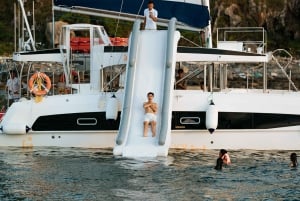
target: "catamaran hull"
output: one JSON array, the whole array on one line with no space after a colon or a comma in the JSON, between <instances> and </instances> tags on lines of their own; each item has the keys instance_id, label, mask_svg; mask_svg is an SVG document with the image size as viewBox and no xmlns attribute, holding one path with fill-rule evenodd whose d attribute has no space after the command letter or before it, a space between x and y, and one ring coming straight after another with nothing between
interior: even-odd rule
<instances>
[{"instance_id":1,"label":"catamaran hull","mask_svg":"<svg viewBox=\"0 0 300 201\"><path fill-rule=\"evenodd\" d=\"M171 134L171 143L170 148L199 149L245 149L268 150L274 149L291 150L300 150L300 113L298 105L300 99L297 92L283 93L277 92L263 93L259 92L247 93L243 90L214 94L213 99L218 111L218 123L217 128L211 135L206 127L206 112L212 97L210 93L190 90L175 91L173 99ZM101 95L70 95L46 97L40 104L32 100L27 100L19 102L8 110L1 123L0 146L32 147L39 146L101 148L114 148L120 121L120 110L122 106L118 106L119 113L116 120L105 120L106 101L110 101L111 93L106 93ZM11 134L3 132L17 123L30 127L23 132ZM123 97L122 92L117 92L116 95L121 105Z\"/></svg>"},{"instance_id":2,"label":"catamaran hull","mask_svg":"<svg viewBox=\"0 0 300 201\"><path fill-rule=\"evenodd\" d=\"M300 144L300 129L299 125L294 127L291 127L275 129L259 130L261 129L253 130L216 130L212 135L206 130L196 130L192 131L180 130L173 130L171 134L171 144L170 148L177 149L219 149L223 148L230 149L244 149L267 150L299 150ZM115 145L115 141L117 133L117 130L113 131L104 131L98 132L94 131L76 132L33 132L26 134L13 135L5 134L0 134L0 146L3 147L11 146L18 147L68 147L93 148L113 148Z\"/></svg>"}]
</instances>

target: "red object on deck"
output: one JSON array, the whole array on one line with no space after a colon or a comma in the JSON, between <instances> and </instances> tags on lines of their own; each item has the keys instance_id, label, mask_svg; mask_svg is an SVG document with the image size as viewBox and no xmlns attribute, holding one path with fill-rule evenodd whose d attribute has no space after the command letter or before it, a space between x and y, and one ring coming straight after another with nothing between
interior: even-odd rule
<instances>
[{"instance_id":1,"label":"red object on deck","mask_svg":"<svg viewBox=\"0 0 300 201\"><path fill-rule=\"evenodd\" d=\"M90 51L90 42L88 37L73 37L72 39L71 37L70 45L71 43L72 52L85 53L89 53Z\"/></svg>"},{"instance_id":2,"label":"red object on deck","mask_svg":"<svg viewBox=\"0 0 300 201\"><path fill-rule=\"evenodd\" d=\"M0 121L2 121L2 119L5 114L5 113L0 112Z\"/></svg>"},{"instance_id":3,"label":"red object on deck","mask_svg":"<svg viewBox=\"0 0 300 201\"><path fill-rule=\"evenodd\" d=\"M2 119L5 114L6 110L5 106L3 106L0 111L0 121L2 121Z\"/></svg>"},{"instance_id":4,"label":"red object on deck","mask_svg":"<svg viewBox=\"0 0 300 201\"><path fill-rule=\"evenodd\" d=\"M72 52L83 53L90 53L90 42L88 37L73 37L72 39L71 37L70 43L72 51ZM113 46L128 46L128 38L116 37L112 37L110 38L112 45Z\"/></svg>"},{"instance_id":5,"label":"red object on deck","mask_svg":"<svg viewBox=\"0 0 300 201\"><path fill-rule=\"evenodd\" d=\"M113 46L128 46L128 38L114 37L115 38L111 37L110 39Z\"/></svg>"}]
</instances>

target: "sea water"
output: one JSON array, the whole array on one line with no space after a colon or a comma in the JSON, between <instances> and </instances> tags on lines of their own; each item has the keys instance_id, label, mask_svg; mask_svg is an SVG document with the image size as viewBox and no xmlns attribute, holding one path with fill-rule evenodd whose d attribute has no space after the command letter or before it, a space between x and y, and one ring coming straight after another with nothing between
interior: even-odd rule
<instances>
[{"instance_id":1,"label":"sea water","mask_svg":"<svg viewBox=\"0 0 300 201\"><path fill-rule=\"evenodd\" d=\"M300 200L300 167L296 168L289 167L289 158L291 151L282 151L278 150L268 151L242 150L228 150L233 164L220 171L214 169L219 150L170 150L168 157L152 158L143 158L133 159L113 156L111 149L51 148L0 148L0 201L23 200L27 201L34 200L46 200L71 201L82 200L86 201L93 200L115 201L122 200L128 201L147 200L151 201L188 200Z\"/></svg>"}]
</instances>

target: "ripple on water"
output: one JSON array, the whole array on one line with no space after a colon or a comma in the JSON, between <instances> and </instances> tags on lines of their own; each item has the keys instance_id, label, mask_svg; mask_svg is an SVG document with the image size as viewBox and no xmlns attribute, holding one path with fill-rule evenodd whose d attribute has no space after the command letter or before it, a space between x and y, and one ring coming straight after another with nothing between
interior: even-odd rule
<instances>
[{"instance_id":1,"label":"ripple on water","mask_svg":"<svg viewBox=\"0 0 300 201\"><path fill-rule=\"evenodd\" d=\"M213 170L219 150L182 150L178 149L170 150L169 156L152 159L146 158L134 159L118 157L113 157L111 149L52 148L34 148L30 149L10 148L0 148L0 200L156 200L267 200L294 200L300 197L298 168L289 168L289 156L292 151L265 151L245 150L229 151L232 161L232 165L220 171Z\"/></svg>"}]
</instances>

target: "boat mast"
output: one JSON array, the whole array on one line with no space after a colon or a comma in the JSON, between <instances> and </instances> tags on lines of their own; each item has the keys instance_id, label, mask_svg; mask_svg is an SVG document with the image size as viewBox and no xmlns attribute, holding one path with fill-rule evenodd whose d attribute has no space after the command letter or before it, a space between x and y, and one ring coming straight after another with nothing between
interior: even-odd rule
<instances>
[{"instance_id":1,"label":"boat mast","mask_svg":"<svg viewBox=\"0 0 300 201\"><path fill-rule=\"evenodd\" d=\"M23 41L24 44L23 45L24 50L26 50L25 47L25 43L31 43L31 45L34 51L36 51L35 44L35 42L32 35L30 27L28 21L25 11L24 7L23 0L18 0L22 13L23 17L24 20L26 25L27 31L29 35L29 40L25 42Z\"/></svg>"},{"instance_id":2,"label":"boat mast","mask_svg":"<svg viewBox=\"0 0 300 201\"><path fill-rule=\"evenodd\" d=\"M17 50L17 44L16 46L17 42L17 19L16 8L16 4L14 1L14 52L18 51Z\"/></svg>"},{"instance_id":3,"label":"boat mast","mask_svg":"<svg viewBox=\"0 0 300 201\"><path fill-rule=\"evenodd\" d=\"M208 24L208 25L205 29L206 46L208 48L212 48L212 41L211 26L211 19L209 19ZM209 14L210 16L210 5L209 0L203 0L203 3L202 4L208 7Z\"/></svg>"},{"instance_id":4,"label":"boat mast","mask_svg":"<svg viewBox=\"0 0 300 201\"><path fill-rule=\"evenodd\" d=\"M55 48L55 33L54 35L55 31L55 23L54 8L54 2L53 1L55 0L52 0L52 48Z\"/></svg>"}]
</instances>

